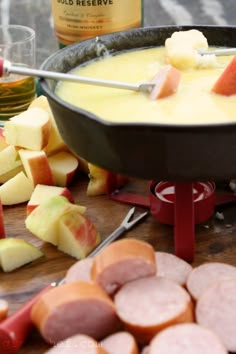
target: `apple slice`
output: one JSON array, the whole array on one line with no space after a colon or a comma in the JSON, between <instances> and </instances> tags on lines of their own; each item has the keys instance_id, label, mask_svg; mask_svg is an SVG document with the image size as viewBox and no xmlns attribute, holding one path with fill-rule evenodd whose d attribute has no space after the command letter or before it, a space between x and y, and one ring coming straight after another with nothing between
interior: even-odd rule
<instances>
[{"instance_id":1,"label":"apple slice","mask_svg":"<svg viewBox=\"0 0 236 354\"><path fill-rule=\"evenodd\" d=\"M72 180L74 176L79 164L78 160L75 156L68 152L60 152L48 158L49 163L55 182L56 185L61 187L68 186Z\"/></svg>"},{"instance_id":2,"label":"apple slice","mask_svg":"<svg viewBox=\"0 0 236 354\"><path fill-rule=\"evenodd\" d=\"M23 173L24 169L22 164L18 165L20 166L14 167L10 170L9 171L4 173L0 175L0 184L2 184L6 182L10 179L17 175L18 173L22 171ZM21 161L20 162L21 164Z\"/></svg>"},{"instance_id":3,"label":"apple slice","mask_svg":"<svg viewBox=\"0 0 236 354\"><path fill-rule=\"evenodd\" d=\"M0 151L1 151L8 146L10 145L6 142L6 141L4 133L4 128L2 127L0 127Z\"/></svg>"},{"instance_id":4,"label":"apple slice","mask_svg":"<svg viewBox=\"0 0 236 354\"><path fill-rule=\"evenodd\" d=\"M87 218L83 215L76 211L72 211L60 217L59 228L58 249L78 259L84 258L99 244L101 240L100 235L92 222Z\"/></svg>"},{"instance_id":5,"label":"apple slice","mask_svg":"<svg viewBox=\"0 0 236 354\"><path fill-rule=\"evenodd\" d=\"M31 181L25 176L24 172L19 172L18 174L0 186L0 198L3 206L4 205L12 205L21 203L25 202L29 200L33 191L34 187Z\"/></svg>"},{"instance_id":6,"label":"apple slice","mask_svg":"<svg viewBox=\"0 0 236 354\"><path fill-rule=\"evenodd\" d=\"M59 132L53 115L48 101L46 97L42 95L38 97L30 104L29 109L34 108L39 108L43 109L48 112L51 124L50 136L49 137L48 143L45 148L46 155L50 155L60 151L67 150L67 146L64 142Z\"/></svg>"},{"instance_id":7,"label":"apple slice","mask_svg":"<svg viewBox=\"0 0 236 354\"><path fill-rule=\"evenodd\" d=\"M236 93L236 56L234 56L232 60L230 62L214 84L212 88L212 92L222 95L227 96L235 95Z\"/></svg>"},{"instance_id":8,"label":"apple slice","mask_svg":"<svg viewBox=\"0 0 236 354\"><path fill-rule=\"evenodd\" d=\"M77 205L70 203L66 197L60 196L53 196L43 202L28 215L25 221L26 228L34 235L39 238L54 245L58 245L58 233L59 221L62 216L70 211L75 210L82 214L85 212L86 208L82 206Z\"/></svg>"},{"instance_id":9,"label":"apple slice","mask_svg":"<svg viewBox=\"0 0 236 354\"><path fill-rule=\"evenodd\" d=\"M165 65L155 76L151 81L151 83L155 84L155 85L150 94L150 99L153 100L167 97L174 94L177 90L179 85L181 76L181 72L174 67L170 65Z\"/></svg>"},{"instance_id":10,"label":"apple slice","mask_svg":"<svg viewBox=\"0 0 236 354\"><path fill-rule=\"evenodd\" d=\"M19 155L17 149L13 146L9 145L1 151L0 152L0 176L1 176L18 167L22 165L22 163L19 157Z\"/></svg>"},{"instance_id":11,"label":"apple slice","mask_svg":"<svg viewBox=\"0 0 236 354\"><path fill-rule=\"evenodd\" d=\"M105 194L110 193L123 186L128 182L128 178L119 174L115 174L109 171L103 169L97 166L90 163L88 163L89 173L89 182L87 188L87 195L90 196L96 196Z\"/></svg>"},{"instance_id":12,"label":"apple slice","mask_svg":"<svg viewBox=\"0 0 236 354\"><path fill-rule=\"evenodd\" d=\"M38 184L35 188L27 205L26 210L27 215L28 215L39 205L47 199L51 198L53 196L63 196L67 198L69 202L74 203L74 201L73 197L71 193L66 187L50 186L46 185Z\"/></svg>"},{"instance_id":13,"label":"apple slice","mask_svg":"<svg viewBox=\"0 0 236 354\"><path fill-rule=\"evenodd\" d=\"M36 151L30 150L22 149L18 151L27 176L32 182L35 187L38 184L54 185L55 184L54 179L49 163L46 153L42 150L40 151Z\"/></svg>"},{"instance_id":14,"label":"apple slice","mask_svg":"<svg viewBox=\"0 0 236 354\"><path fill-rule=\"evenodd\" d=\"M5 137L8 144L21 147L32 150L40 150L44 148L48 143L50 133L51 125L48 112L40 108L31 108L18 115L11 118L5 123L4 130Z\"/></svg>"},{"instance_id":15,"label":"apple slice","mask_svg":"<svg viewBox=\"0 0 236 354\"><path fill-rule=\"evenodd\" d=\"M43 253L36 247L30 243L22 239L12 238L5 238L0 240L0 266L4 272L10 272L22 266L39 258L43 256Z\"/></svg>"}]
</instances>

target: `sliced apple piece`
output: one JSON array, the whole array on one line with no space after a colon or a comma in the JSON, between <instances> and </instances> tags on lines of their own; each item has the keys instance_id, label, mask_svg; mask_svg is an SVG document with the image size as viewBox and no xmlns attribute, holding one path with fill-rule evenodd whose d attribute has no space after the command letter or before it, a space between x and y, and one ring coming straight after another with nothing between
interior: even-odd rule
<instances>
[{"instance_id":1,"label":"sliced apple piece","mask_svg":"<svg viewBox=\"0 0 236 354\"><path fill-rule=\"evenodd\" d=\"M10 179L17 175L18 173L22 171L23 173L24 169L23 166L20 160L20 165L16 167L14 167L10 170L9 171L4 173L0 175L0 184L2 184L6 182Z\"/></svg>"},{"instance_id":2,"label":"sliced apple piece","mask_svg":"<svg viewBox=\"0 0 236 354\"><path fill-rule=\"evenodd\" d=\"M49 163L46 153L42 150L40 151L36 151L30 150L22 149L18 151L27 176L32 182L35 187L38 184L54 185L55 184L54 179Z\"/></svg>"},{"instance_id":3,"label":"sliced apple piece","mask_svg":"<svg viewBox=\"0 0 236 354\"><path fill-rule=\"evenodd\" d=\"M49 163L55 182L56 185L61 187L68 186L72 180L75 174L79 164L78 160L75 156L68 152L60 152L48 158Z\"/></svg>"},{"instance_id":4,"label":"sliced apple piece","mask_svg":"<svg viewBox=\"0 0 236 354\"><path fill-rule=\"evenodd\" d=\"M89 170L88 163L85 159L79 156L78 159L79 157L79 163L78 170L88 175L89 174Z\"/></svg>"},{"instance_id":5,"label":"sliced apple piece","mask_svg":"<svg viewBox=\"0 0 236 354\"><path fill-rule=\"evenodd\" d=\"M3 206L4 205L12 205L21 203L25 202L29 200L33 191L34 187L32 183L26 176L23 171L18 173L18 174L0 186L0 198Z\"/></svg>"},{"instance_id":6,"label":"sliced apple piece","mask_svg":"<svg viewBox=\"0 0 236 354\"><path fill-rule=\"evenodd\" d=\"M18 115L11 118L5 123L4 130L5 137L8 144L17 146L32 150L40 150L44 148L48 143L50 133L51 125L48 112L40 108L31 108Z\"/></svg>"},{"instance_id":7,"label":"sliced apple piece","mask_svg":"<svg viewBox=\"0 0 236 354\"><path fill-rule=\"evenodd\" d=\"M67 150L67 146L64 142L59 132L52 112L48 101L46 97L42 95L38 97L30 104L29 109L34 108L41 108L47 111L48 112L51 124L50 136L49 137L48 143L45 148L45 152L49 155L50 155L63 150Z\"/></svg>"},{"instance_id":8,"label":"sliced apple piece","mask_svg":"<svg viewBox=\"0 0 236 354\"><path fill-rule=\"evenodd\" d=\"M6 141L4 133L4 128L2 127L0 127L0 151L1 151L8 146L10 145L6 142Z\"/></svg>"},{"instance_id":9,"label":"sliced apple piece","mask_svg":"<svg viewBox=\"0 0 236 354\"><path fill-rule=\"evenodd\" d=\"M12 170L22 165L17 149L13 146L9 145L11 146L8 146L1 151L0 152L0 176L7 173Z\"/></svg>"},{"instance_id":10,"label":"sliced apple piece","mask_svg":"<svg viewBox=\"0 0 236 354\"><path fill-rule=\"evenodd\" d=\"M59 226L59 230L58 249L78 259L84 258L99 244L101 240L100 235L92 222L88 218L81 214L77 211L71 211L60 218Z\"/></svg>"},{"instance_id":11,"label":"sliced apple piece","mask_svg":"<svg viewBox=\"0 0 236 354\"><path fill-rule=\"evenodd\" d=\"M74 203L74 199L70 191L65 187L51 186L47 185L38 184L35 188L27 205L26 210L27 215L28 215L39 205L46 200L52 197L53 196L63 196L67 198L71 203Z\"/></svg>"},{"instance_id":12,"label":"sliced apple piece","mask_svg":"<svg viewBox=\"0 0 236 354\"><path fill-rule=\"evenodd\" d=\"M87 195L90 196L96 196L105 194L110 193L126 184L128 180L128 178L119 174L115 174L110 172L90 163L88 163L89 173L89 182L87 188Z\"/></svg>"},{"instance_id":13,"label":"sliced apple piece","mask_svg":"<svg viewBox=\"0 0 236 354\"><path fill-rule=\"evenodd\" d=\"M43 256L43 252L36 247L30 243L22 239L12 238L5 238L0 240L0 266L4 272L10 272L18 268L39 258Z\"/></svg>"},{"instance_id":14,"label":"sliced apple piece","mask_svg":"<svg viewBox=\"0 0 236 354\"><path fill-rule=\"evenodd\" d=\"M53 196L43 202L28 215L25 221L26 228L34 235L39 238L54 245L58 245L58 233L59 221L62 216L70 211L75 210L82 214L85 212L86 208L82 206L77 205L70 203L66 197L60 196Z\"/></svg>"}]
</instances>

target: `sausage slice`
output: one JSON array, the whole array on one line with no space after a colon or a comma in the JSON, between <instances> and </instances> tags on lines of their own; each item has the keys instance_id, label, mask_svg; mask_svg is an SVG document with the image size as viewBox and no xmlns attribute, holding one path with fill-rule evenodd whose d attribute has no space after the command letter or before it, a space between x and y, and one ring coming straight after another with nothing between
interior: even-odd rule
<instances>
[{"instance_id":1,"label":"sausage slice","mask_svg":"<svg viewBox=\"0 0 236 354\"><path fill-rule=\"evenodd\" d=\"M137 344L135 338L129 333L124 331L122 332L118 332L109 336L102 341L101 342L101 346L106 350L108 354L138 354L139 352Z\"/></svg>"},{"instance_id":2,"label":"sausage slice","mask_svg":"<svg viewBox=\"0 0 236 354\"><path fill-rule=\"evenodd\" d=\"M93 259L91 258L86 258L78 261L73 265L71 266L67 272L65 277L65 281L66 283L78 281L91 281L91 270L93 262Z\"/></svg>"},{"instance_id":3,"label":"sausage slice","mask_svg":"<svg viewBox=\"0 0 236 354\"><path fill-rule=\"evenodd\" d=\"M179 324L168 328L162 331L154 337L150 344L148 354L214 354L227 354L227 350L214 332L200 326L196 324L190 323L192 324Z\"/></svg>"},{"instance_id":4,"label":"sausage slice","mask_svg":"<svg viewBox=\"0 0 236 354\"><path fill-rule=\"evenodd\" d=\"M136 338L141 344L147 344L158 332L166 327L176 323L189 322L193 322L193 315L191 299L186 290L177 284L165 278L153 276L135 280L124 285L116 294L114 300L118 315L126 327Z\"/></svg>"},{"instance_id":5,"label":"sausage slice","mask_svg":"<svg viewBox=\"0 0 236 354\"><path fill-rule=\"evenodd\" d=\"M88 336L84 335L76 335L74 336L69 338L63 341L62 341L45 353L46 354L73 354L77 353L82 354L110 354L105 351L105 349L100 346L94 339Z\"/></svg>"},{"instance_id":6,"label":"sausage slice","mask_svg":"<svg viewBox=\"0 0 236 354\"><path fill-rule=\"evenodd\" d=\"M92 279L96 282L110 295L114 293L124 284L132 280L156 274L156 266L155 253L153 247L146 242L133 239L125 239L114 242L105 248L95 257L91 271Z\"/></svg>"},{"instance_id":7,"label":"sausage slice","mask_svg":"<svg viewBox=\"0 0 236 354\"><path fill-rule=\"evenodd\" d=\"M55 344L76 334L84 334L92 337L97 340L99 340L108 335L116 331L119 326L119 321L115 311L115 306L104 290L94 283L89 283L81 281L65 284L52 289L42 295L32 308L31 317L33 322L39 330L43 338L51 344Z\"/></svg>"},{"instance_id":8,"label":"sausage slice","mask_svg":"<svg viewBox=\"0 0 236 354\"><path fill-rule=\"evenodd\" d=\"M189 275L192 270L192 266L188 263L182 259L170 253L162 252L155 252L157 265L157 275L159 276L163 276L177 283L182 286L185 286Z\"/></svg>"},{"instance_id":9,"label":"sausage slice","mask_svg":"<svg viewBox=\"0 0 236 354\"><path fill-rule=\"evenodd\" d=\"M229 279L233 278L236 279L236 267L225 263L215 262L211 262L209 263L205 263L193 269L189 276L187 280L187 288L190 293L196 301L206 289L217 281Z\"/></svg>"},{"instance_id":10,"label":"sausage slice","mask_svg":"<svg viewBox=\"0 0 236 354\"><path fill-rule=\"evenodd\" d=\"M217 334L224 344L229 352L236 352L236 338L235 334L236 312L236 279L226 280L220 281L216 283L210 287L202 294L197 303L196 310L196 319L199 324L214 331Z\"/></svg>"}]
</instances>

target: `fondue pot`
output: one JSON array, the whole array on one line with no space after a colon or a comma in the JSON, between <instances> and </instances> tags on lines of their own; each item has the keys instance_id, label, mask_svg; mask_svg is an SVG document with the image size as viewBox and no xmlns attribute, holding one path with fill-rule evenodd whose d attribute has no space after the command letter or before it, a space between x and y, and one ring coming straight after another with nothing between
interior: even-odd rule
<instances>
[{"instance_id":1,"label":"fondue pot","mask_svg":"<svg viewBox=\"0 0 236 354\"><path fill-rule=\"evenodd\" d=\"M56 81L43 79L41 83L42 91L47 97L55 117L58 128L65 142L74 153L97 165L112 172L157 181L171 181L175 189L175 196L173 200L176 208L170 212L175 225L175 253L179 256L190 261L193 259L194 249L195 202L193 182L206 183L204 189L209 187L208 181L214 181L235 178L236 174L236 106L235 110L235 122L198 125L190 125L175 124L145 123L145 116L143 123L132 123L128 122L120 123L109 122L93 113L67 103L55 94ZM207 39L210 46L236 47L236 27L196 26L170 26L168 27L150 27L131 30L105 35L68 46L54 54L45 61L41 68L45 70L66 73L79 66L97 58L103 47L110 55L125 51L164 45L167 38L177 31L185 31L195 28L202 32ZM152 184L150 190L151 213L162 222L163 214L159 205L168 207L168 203L160 203L159 196ZM206 217L209 218L214 208L214 188L212 187L210 193L210 209L207 209ZM185 103L191 106L191 101ZM167 216L164 212L164 221ZM206 219L204 215L201 220Z\"/></svg>"},{"instance_id":2,"label":"fondue pot","mask_svg":"<svg viewBox=\"0 0 236 354\"><path fill-rule=\"evenodd\" d=\"M41 85L43 92L48 98L60 132L64 140L75 153L89 161L113 172L148 179L175 181L201 181L229 179L236 176L236 121L227 123L206 125L182 125L177 123L172 125L145 123L145 116L143 123L115 123L106 121L92 113L79 108L65 102L54 93L57 82L52 80L42 80ZM111 55L122 51L145 47L150 47L164 45L165 41L173 32L195 28L201 31L207 37L209 45L236 47L236 27L193 26L195 27L183 26L179 27L155 27L130 30L101 36L99 40L100 49L102 44ZM93 38L64 48L51 56L43 63L42 68L49 71L66 72L97 57L98 53L98 41ZM190 101L185 103L191 105Z\"/></svg>"}]
</instances>

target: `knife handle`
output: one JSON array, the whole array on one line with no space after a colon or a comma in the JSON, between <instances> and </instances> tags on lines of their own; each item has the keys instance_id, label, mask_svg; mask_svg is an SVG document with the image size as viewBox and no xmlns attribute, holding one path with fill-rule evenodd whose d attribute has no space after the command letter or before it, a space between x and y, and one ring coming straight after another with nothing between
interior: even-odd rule
<instances>
[{"instance_id":1,"label":"knife handle","mask_svg":"<svg viewBox=\"0 0 236 354\"><path fill-rule=\"evenodd\" d=\"M56 286L56 283L51 283L53 284L48 285L35 296L24 305L17 311L10 316L5 320L0 323L0 354L16 354L24 342L30 331L32 327L31 316L31 311L32 307L42 294Z\"/></svg>"}]
</instances>

